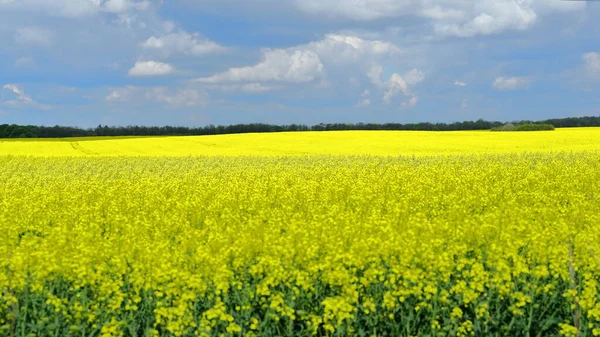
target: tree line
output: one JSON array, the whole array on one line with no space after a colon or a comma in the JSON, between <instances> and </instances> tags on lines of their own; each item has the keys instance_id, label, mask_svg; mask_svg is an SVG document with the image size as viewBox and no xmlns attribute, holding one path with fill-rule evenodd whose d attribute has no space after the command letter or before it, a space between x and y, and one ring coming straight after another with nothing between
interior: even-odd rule
<instances>
[{"instance_id":1,"label":"tree line","mask_svg":"<svg viewBox=\"0 0 600 337\"><path fill-rule=\"evenodd\" d=\"M353 130L402 130L425 131L451 131L474 130L488 130L500 127L506 124L498 121L488 121L480 120L449 123L410 123L406 124L396 123L325 123L309 126L301 124L275 125L258 123L221 126L209 125L201 127L163 126L115 126L99 125L95 128L84 128L64 126L45 126L4 124L0 124L0 138L55 138L101 136L163 136L208 135L277 132L302 131L330 131ZM512 122L515 126L527 124L548 124L558 128L571 127L587 127L600 126L600 116L589 116L587 117L574 117L536 121L525 120Z\"/></svg>"}]
</instances>

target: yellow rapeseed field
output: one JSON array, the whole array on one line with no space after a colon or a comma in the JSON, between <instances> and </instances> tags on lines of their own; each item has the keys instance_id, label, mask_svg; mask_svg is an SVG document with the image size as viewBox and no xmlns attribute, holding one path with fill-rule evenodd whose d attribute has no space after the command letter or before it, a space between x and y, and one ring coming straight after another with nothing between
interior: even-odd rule
<instances>
[{"instance_id":1,"label":"yellow rapeseed field","mask_svg":"<svg viewBox=\"0 0 600 337\"><path fill-rule=\"evenodd\" d=\"M36 140L0 139L0 155L63 156L187 156L193 155L216 156L247 156L316 155L330 154L341 155L379 155L390 156L407 155L428 156L444 154L466 154L562 151L575 151L599 149L598 139L600 128L577 128L573 129L558 129L552 132L500 132L478 131L437 132L421 131L349 131L243 134L184 137L117 137L113 138L101 137L53 139Z\"/></svg>"},{"instance_id":2,"label":"yellow rapeseed field","mask_svg":"<svg viewBox=\"0 0 600 337\"><path fill-rule=\"evenodd\" d=\"M0 336L407 336L599 336L600 326L600 129L574 129L551 132L496 133L486 132L360 132L294 133L222 136L40 141L0 141Z\"/></svg>"}]
</instances>

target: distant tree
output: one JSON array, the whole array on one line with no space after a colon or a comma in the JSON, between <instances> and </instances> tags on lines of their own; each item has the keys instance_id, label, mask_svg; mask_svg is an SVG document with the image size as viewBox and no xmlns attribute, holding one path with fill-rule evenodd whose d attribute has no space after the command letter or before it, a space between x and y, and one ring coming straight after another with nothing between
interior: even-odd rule
<instances>
[{"instance_id":1,"label":"distant tree","mask_svg":"<svg viewBox=\"0 0 600 337\"><path fill-rule=\"evenodd\" d=\"M5 124L0 124L0 138L38 137L45 138L77 137L92 136L129 136L192 135L208 135L259 132L310 131L357 130L400 130L433 131L484 130L506 131L519 129L524 130L550 130L550 127L583 127L600 126L600 116L590 116L588 117L573 117L540 121L515 121L507 124L497 121L486 121L482 119L475 121L468 121L448 123L434 123L427 122L403 124L399 123L387 123L383 124L373 123L322 123L311 126L301 124L277 125L258 123L247 124L223 125L216 126L211 124L202 127L164 126L160 127L154 126L133 125L125 126L111 126L99 124L96 128L85 129L81 128L55 125L51 127L44 126Z\"/></svg>"}]
</instances>

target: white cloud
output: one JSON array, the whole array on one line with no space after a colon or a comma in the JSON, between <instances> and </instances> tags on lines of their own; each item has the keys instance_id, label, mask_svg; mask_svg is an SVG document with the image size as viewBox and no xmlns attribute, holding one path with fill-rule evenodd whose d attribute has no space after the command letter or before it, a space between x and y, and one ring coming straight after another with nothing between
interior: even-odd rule
<instances>
[{"instance_id":1,"label":"white cloud","mask_svg":"<svg viewBox=\"0 0 600 337\"><path fill-rule=\"evenodd\" d=\"M466 87L467 85L467 83L460 81L456 80L454 83L455 86Z\"/></svg>"},{"instance_id":2,"label":"white cloud","mask_svg":"<svg viewBox=\"0 0 600 337\"><path fill-rule=\"evenodd\" d=\"M50 106L46 105L40 104L33 100L31 96L27 95L24 90L23 85L13 83L9 83L2 86L1 91L1 97L0 104L7 106L19 108L20 107L32 107L45 110L50 109ZM11 95L11 96L7 98L7 95ZM8 94L4 93L8 92Z\"/></svg>"},{"instance_id":3,"label":"white cloud","mask_svg":"<svg viewBox=\"0 0 600 337\"><path fill-rule=\"evenodd\" d=\"M118 14L133 11L144 10L150 6L150 1L116 0L25 0L0 0L0 11L9 10L13 10L27 12L43 12L53 16L76 17L87 16L105 12Z\"/></svg>"},{"instance_id":4,"label":"white cloud","mask_svg":"<svg viewBox=\"0 0 600 337\"><path fill-rule=\"evenodd\" d=\"M466 14L463 10L454 9L450 9L444 8L439 5L432 5L431 7L427 7L423 8L419 11L420 16L432 19L439 20L445 20L449 19L456 20L461 20L465 18Z\"/></svg>"},{"instance_id":5,"label":"white cloud","mask_svg":"<svg viewBox=\"0 0 600 337\"><path fill-rule=\"evenodd\" d=\"M402 106L407 107L411 107L417 104L418 100L417 96L410 92L410 88L423 81L425 77L424 73L416 69L412 69L406 73L404 77L403 77L397 73L393 73L385 85L387 90L384 94L383 99L385 103L389 104L395 96L402 94L405 96L410 97L409 101L403 103Z\"/></svg>"},{"instance_id":6,"label":"white cloud","mask_svg":"<svg viewBox=\"0 0 600 337\"><path fill-rule=\"evenodd\" d=\"M531 7L524 5L527 2L509 1L486 0L478 2L475 6L474 16L465 21L449 23L439 23L435 25L435 31L438 35L447 36L470 37L478 35L488 35L497 34L509 30L526 30L532 26L537 21L537 15Z\"/></svg>"},{"instance_id":7,"label":"white cloud","mask_svg":"<svg viewBox=\"0 0 600 337\"><path fill-rule=\"evenodd\" d=\"M128 71L128 76L134 77L157 76L163 76L171 74L175 71L174 67L166 63L154 61L139 61Z\"/></svg>"},{"instance_id":8,"label":"white cloud","mask_svg":"<svg viewBox=\"0 0 600 337\"><path fill-rule=\"evenodd\" d=\"M367 39L352 35L344 34L328 34L323 39L300 46L295 49L306 49L311 50L317 54L324 65L325 69L342 74L348 74L350 77L358 72L362 73L368 77L373 84L380 85L380 79L383 69L380 63L395 63L402 52L400 48L394 44L388 41Z\"/></svg>"},{"instance_id":9,"label":"white cloud","mask_svg":"<svg viewBox=\"0 0 600 337\"><path fill-rule=\"evenodd\" d=\"M359 78L366 75L370 82L377 86L382 86L381 77L383 74L383 64L387 65L397 63L403 54L402 50L396 45L388 41L375 39L368 39L346 33L344 34L327 34L320 40L296 47L296 49L307 49L316 53L322 62L326 71L323 77L325 83L331 83L334 77L327 77L332 74L344 77L343 80L351 80L359 75ZM360 85L360 82L355 82L355 85Z\"/></svg>"},{"instance_id":10,"label":"white cloud","mask_svg":"<svg viewBox=\"0 0 600 337\"><path fill-rule=\"evenodd\" d=\"M418 102L418 97L414 95L410 95L410 98L402 103L402 107L407 108L411 108L415 106Z\"/></svg>"},{"instance_id":11,"label":"white cloud","mask_svg":"<svg viewBox=\"0 0 600 337\"><path fill-rule=\"evenodd\" d=\"M288 83L302 83L315 82L314 88L327 89L340 79L335 74L343 76L342 82L349 81L355 85L361 85L359 78L365 75L376 88L363 93L358 106L367 106L372 104L372 92L383 95L384 101L389 103L398 94L409 98L402 106L414 106L419 99L409 90L423 80L425 76L423 72L414 68L404 75L392 74L389 80L383 80L384 71L383 64L396 68L403 53L398 46L388 41L377 39L369 39L349 34L327 34L320 40L286 49L264 49L261 62L252 66L236 68L208 77L195 79L194 82L203 83L210 89L251 93L278 90L282 86L273 86L271 82ZM145 42L159 48L165 46L155 39ZM239 81L243 84L234 84Z\"/></svg>"},{"instance_id":12,"label":"white cloud","mask_svg":"<svg viewBox=\"0 0 600 337\"><path fill-rule=\"evenodd\" d=\"M383 60L393 60L394 56L401 54L400 48L390 42L381 40L371 40L347 34L327 34L320 40L286 49L263 49L263 58L261 62L253 66L230 69L226 72L209 77L197 79L196 81L206 83L241 82L267 82L271 81L300 83L305 82L311 82L321 76L322 83L329 83L326 79L325 69L332 69L341 73L348 73L349 66L353 71L366 72L370 64L376 64Z\"/></svg>"},{"instance_id":13,"label":"white cloud","mask_svg":"<svg viewBox=\"0 0 600 337\"><path fill-rule=\"evenodd\" d=\"M394 97L402 94L407 97L410 97L409 101L403 103L403 107L411 107L417 104L419 98L412 93L411 92L411 88L417 85L425 79L425 74L421 71L417 69L411 69L403 76L397 73L393 73L385 83L382 79L383 73L383 68L379 65L374 65L366 76L370 79L371 83L380 88L385 89L383 96L383 101L387 104L391 103L391 102Z\"/></svg>"},{"instance_id":14,"label":"white cloud","mask_svg":"<svg viewBox=\"0 0 600 337\"><path fill-rule=\"evenodd\" d=\"M2 88L3 91L7 90L11 92L16 95L16 100L20 102L28 103L32 103L33 101L31 97L25 94L24 90L22 85L16 84L4 84Z\"/></svg>"},{"instance_id":15,"label":"white cloud","mask_svg":"<svg viewBox=\"0 0 600 337\"><path fill-rule=\"evenodd\" d=\"M308 50L280 49L264 49L262 61L256 65L238 68L232 68L225 72L206 78L197 78L195 82L208 83L239 82L258 82L269 81L299 83L310 82L317 78L323 69L323 65L319 57L315 52Z\"/></svg>"},{"instance_id":16,"label":"white cloud","mask_svg":"<svg viewBox=\"0 0 600 337\"><path fill-rule=\"evenodd\" d=\"M600 77L600 53L596 52L590 52L583 55L582 58L584 62L586 73L589 76L596 77Z\"/></svg>"},{"instance_id":17,"label":"white cloud","mask_svg":"<svg viewBox=\"0 0 600 337\"><path fill-rule=\"evenodd\" d=\"M53 41L53 33L50 31L36 27L26 27L22 28L18 28L14 36L15 43L22 46L34 46L47 47L52 45Z\"/></svg>"},{"instance_id":18,"label":"white cloud","mask_svg":"<svg viewBox=\"0 0 600 337\"><path fill-rule=\"evenodd\" d=\"M100 9L107 12L116 13L122 13L127 12L133 10L143 10L147 9L150 5L150 1L142 1L120 0L107 0L101 5Z\"/></svg>"},{"instance_id":19,"label":"white cloud","mask_svg":"<svg viewBox=\"0 0 600 337\"><path fill-rule=\"evenodd\" d=\"M539 15L579 11L586 8L585 3L579 2L540 0L431 0L425 1L403 0L356 0L352 1L338 0L295 0L296 7L309 14L330 17L337 17L360 21L373 21L388 18L399 18L405 16L421 17L430 20L436 33L441 36L450 36L469 37L477 35L487 35L496 34L511 30L526 30L534 25Z\"/></svg>"},{"instance_id":20,"label":"white cloud","mask_svg":"<svg viewBox=\"0 0 600 337\"><path fill-rule=\"evenodd\" d=\"M321 58L333 61L338 63L343 62L355 62L366 58L390 56L401 52L400 48L388 41L374 40L367 40L356 36L339 34L328 34L321 40L309 43L306 48L312 50L318 54Z\"/></svg>"},{"instance_id":21,"label":"white cloud","mask_svg":"<svg viewBox=\"0 0 600 337\"><path fill-rule=\"evenodd\" d=\"M396 95L402 93L408 96L408 84L398 73L393 73L388 81L388 89L385 93L383 99L385 103L390 103L392 98Z\"/></svg>"},{"instance_id":22,"label":"white cloud","mask_svg":"<svg viewBox=\"0 0 600 337\"><path fill-rule=\"evenodd\" d=\"M199 34L193 34L183 31L170 33L160 36L152 36L145 41L142 45L143 49L156 51L164 57L168 57L173 54L189 55L194 56L200 56L212 53L224 52L226 48L214 42L207 39L201 38Z\"/></svg>"},{"instance_id":23,"label":"white cloud","mask_svg":"<svg viewBox=\"0 0 600 337\"><path fill-rule=\"evenodd\" d=\"M368 90L364 90L360 97L360 101L356 104L356 107L366 107L370 105L371 105L370 95L370 91Z\"/></svg>"},{"instance_id":24,"label":"white cloud","mask_svg":"<svg viewBox=\"0 0 600 337\"><path fill-rule=\"evenodd\" d=\"M152 87L126 86L125 87L111 88L109 93L105 98L106 101L112 104L120 103L143 104L150 102L161 103L168 108L186 108L206 106L210 101L209 96L204 92L200 90L192 88L177 88L173 89L165 87Z\"/></svg>"},{"instance_id":25,"label":"white cloud","mask_svg":"<svg viewBox=\"0 0 600 337\"><path fill-rule=\"evenodd\" d=\"M510 90L527 89L531 84L531 79L527 77L497 77L492 85L495 89L503 91Z\"/></svg>"},{"instance_id":26,"label":"white cloud","mask_svg":"<svg viewBox=\"0 0 600 337\"><path fill-rule=\"evenodd\" d=\"M412 69L405 74L404 79L408 85L409 86L414 86L421 82L425 79L425 74L421 71L417 69Z\"/></svg>"}]
</instances>

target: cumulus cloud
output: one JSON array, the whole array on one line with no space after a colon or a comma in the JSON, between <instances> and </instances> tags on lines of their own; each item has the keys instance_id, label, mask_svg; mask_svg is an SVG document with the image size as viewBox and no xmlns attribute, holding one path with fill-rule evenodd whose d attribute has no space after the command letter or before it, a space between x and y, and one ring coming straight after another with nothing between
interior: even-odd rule
<instances>
[{"instance_id":1,"label":"cumulus cloud","mask_svg":"<svg viewBox=\"0 0 600 337\"><path fill-rule=\"evenodd\" d=\"M392 101L392 98L398 95L402 94L405 96L409 97L409 100L401 104L406 107L411 107L417 104L419 98L412 93L411 93L409 89L424 80L424 75L421 71L414 69L406 73L407 74L403 77L397 73L393 73L390 77L386 84L387 89L384 94L383 101L388 104Z\"/></svg>"},{"instance_id":2,"label":"cumulus cloud","mask_svg":"<svg viewBox=\"0 0 600 337\"><path fill-rule=\"evenodd\" d=\"M367 76L371 82L373 84L377 87L384 90L383 101L387 104L391 103L393 98L399 95L404 95L410 99L402 104L402 106L407 107L411 107L417 104L418 100L418 97L412 93L410 89L422 82L425 78L425 74L421 71L417 69L411 69L403 76L394 72L386 82L382 79L384 71L382 65L374 65L367 74Z\"/></svg>"},{"instance_id":3,"label":"cumulus cloud","mask_svg":"<svg viewBox=\"0 0 600 337\"><path fill-rule=\"evenodd\" d=\"M393 73L388 81L388 89L385 93L383 98L384 102L389 103L394 96L401 93L408 95L408 84L398 73Z\"/></svg>"},{"instance_id":4,"label":"cumulus cloud","mask_svg":"<svg viewBox=\"0 0 600 337\"><path fill-rule=\"evenodd\" d=\"M174 54L193 56L200 56L212 53L222 52L226 50L224 47L210 40L202 38L197 33L193 34L184 31L180 31L158 36L152 36L145 41L142 45L143 48L150 51L155 51L164 57L168 57Z\"/></svg>"},{"instance_id":5,"label":"cumulus cloud","mask_svg":"<svg viewBox=\"0 0 600 337\"><path fill-rule=\"evenodd\" d=\"M468 86L467 85L467 83L460 81L456 80L454 83L455 86L464 87Z\"/></svg>"},{"instance_id":6,"label":"cumulus cloud","mask_svg":"<svg viewBox=\"0 0 600 337\"><path fill-rule=\"evenodd\" d=\"M411 97L408 88L420 83L424 78L424 73L416 69L411 70L403 76L395 74L387 81L383 81L384 71L384 65L397 67L403 52L400 47L388 41L376 39L370 39L348 34L326 34L323 39L297 47L314 51L319 57L328 71L344 76L348 76L350 81L354 80L355 84L360 85L360 81L354 79L357 73L367 78L376 88L365 91L357 104L357 108L370 105L372 101L370 97L373 91L384 91L384 101L389 102L400 92ZM406 90L402 87L406 84Z\"/></svg>"},{"instance_id":7,"label":"cumulus cloud","mask_svg":"<svg viewBox=\"0 0 600 337\"><path fill-rule=\"evenodd\" d=\"M206 106L210 100L209 96L204 92L200 90L192 88L178 88L172 89L165 87L152 87L124 86L126 87L111 88L105 99L108 103L114 104L121 103L143 104L149 102L161 103L168 108L186 108Z\"/></svg>"},{"instance_id":8,"label":"cumulus cloud","mask_svg":"<svg viewBox=\"0 0 600 337\"><path fill-rule=\"evenodd\" d=\"M492 85L495 89L503 91L524 89L528 88L531 84L531 79L527 77L497 77Z\"/></svg>"},{"instance_id":9,"label":"cumulus cloud","mask_svg":"<svg viewBox=\"0 0 600 337\"><path fill-rule=\"evenodd\" d=\"M150 1L118 0L54 0L50 1L46 0L0 0L0 11L7 10L12 10L28 12L44 12L53 16L76 17L87 16L97 14L102 12L119 14L139 10L144 10L150 6Z\"/></svg>"},{"instance_id":10,"label":"cumulus cloud","mask_svg":"<svg viewBox=\"0 0 600 337\"><path fill-rule=\"evenodd\" d=\"M161 76L163 76L171 74L175 71L174 67L166 63L154 61L139 61L128 71L128 76L133 77Z\"/></svg>"},{"instance_id":11,"label":"cumulus cloud","mask_svg":"<svg viewBox=\"0 0 600 337\"><path fill-rule=\"evenodd\" d=\"M52 45L53 37L53 33L50 31L36 27L25 27L21 28L18 28L14 36L15 43L22 46L36 46L47 47Z\"/></svg>"},{"instance_id":12,"label":"cumulus cloud","mask_svg":"<svg viewBox=\"0 0 600 337\"><path fill-rule=\"evenodd\" d=\"M360 37L346 34L327 34L320 40L286 49L264 49L262 61L256 65L238 68L232 68L225 72L209 77L196 79L197 82L208 83L239 82L279 82L302 83L311 82L320 77L323 79L325 69L333 69L347 73L348 66L361 72L369 68L369 64L373 64L382 60L388 60L402 53L400 48L389 41L364 39ZM322 83L328 83L324 79Z\"/></svg>"},{"instance_id":13,"label":"cumulus cloud","mask_svg":"<svg viewBox=\"0 0 600 337\"><path fill-rule=\"evenodd\" d=\"M260 82L269 81L282 82L301 83L310 82L317 78L323 69L323 65L319 57L315 52L308 50L280 49L264 49L263 54L262 61L255 65L238 68L232 68L225 72L205 78L197 78L195 82L208 83L239 82Z\"/></svg>"},{"instance_id":14,"label":"cumulus cloud","mask_svg":"<svg viewBox=\"0 0 600 337\"><path fill-rule=\"evenodd\" d=\"M596 52L590 52L583 55L582 58L583 59L586 72L589 76L598 77L600 77L600 53Z\"/></svg>"}]
</instances>

